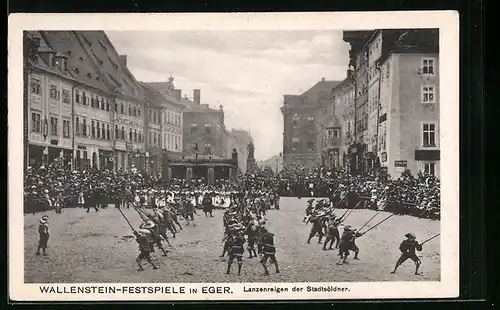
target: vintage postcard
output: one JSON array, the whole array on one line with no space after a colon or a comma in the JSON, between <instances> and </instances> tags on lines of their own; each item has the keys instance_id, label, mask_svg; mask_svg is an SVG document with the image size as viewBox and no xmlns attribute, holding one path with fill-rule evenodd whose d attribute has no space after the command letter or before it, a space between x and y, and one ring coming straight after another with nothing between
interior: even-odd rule
<instances>
[{"instance_id":1,"label":"vintage postcard","mask_svg":"<svg viewBox=\"0 0 500 310\"><path fill-rule=\"evenodd\" d=\"M14 14L9 17L9 147L9 296L13 301L186 300L297 300L384 299L458 297L459 285L459 15L451 11L402 12L219 14Z\"/></svg>"}]
</instances>

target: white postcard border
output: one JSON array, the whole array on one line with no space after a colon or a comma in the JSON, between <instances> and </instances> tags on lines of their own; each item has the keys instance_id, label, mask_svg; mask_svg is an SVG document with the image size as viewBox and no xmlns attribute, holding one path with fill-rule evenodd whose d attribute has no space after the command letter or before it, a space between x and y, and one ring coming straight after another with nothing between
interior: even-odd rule
<instances>
[{"instance_id":1,"label":"white postcard border","mask_svg":"<svg viewBox=\"0 0 500 310\"><path fill-rule=\"evenodd\" d=\"M211 300L346 299L452 298L459 295L459 17L456 11L400 11L402 12L272 13L118 14L10 14L9 19L8 56L8 125L9 209L8 215L9 237L9 297L14 301L86 301L109 300ZM227 30L315 30L328 29L349 30L382 28L440 28L440 106L441 120L440 124L441 158L441 273L440 282L359 282L337 283L230 283L208 284L202 283L146 284L88 284L24 284L23 176L23 125L22 30L113 30L118 31ZM70 293L78 287L112 287L117 288L133 286L168 287L185 288L187 294L139 294L121 293L109 294L93 293ZM268 288L272 287L289 288L289 292L244 293L244 287ZM201 289L210 286L229 287L233 294L203 294ZM308 286L348 288L347 292L304 292ZM41 293L40 286L57 288L61 293ZM303 292L292 291L293 287L303 287ZM199 293L188 293L192 288L197 288Z\"/></svg>"}]
</instances>

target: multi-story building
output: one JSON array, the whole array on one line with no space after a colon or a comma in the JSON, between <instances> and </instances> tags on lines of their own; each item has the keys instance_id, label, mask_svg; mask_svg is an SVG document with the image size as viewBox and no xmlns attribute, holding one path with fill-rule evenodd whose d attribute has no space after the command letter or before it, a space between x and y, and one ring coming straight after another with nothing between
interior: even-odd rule
<instances>
[{"instance_id":1,"label":"multi-story building","mask_svg":"<svg viewBox=\"0 0 500 310\"><path fill-rule=\"evenodd\" d=\"M349 145L354 141L353 131L354 125L354 96L353 71L348 69L346 78L332 89L332 94L331 99L326 105L320 106L319 122L322 129L321 146L322 164L327 166L340 168L348 165L348 161L345 160Z\"/></svg>"},{"instance_id":2,"label":"multi-story building","mask_svg":"<svg viewBox=\"0 0 500 310\"><path fill-rule=\"evenodd\" d=\"M320 109L320 106L327 106L331 99L331 95L332 89L340 82L334 81L327 81L323 79L301 95L284 95L284 104L281 109L284 121L283 148L283 164L285 167L292 164L304 165L307 169L322 163L322 147L321 143L322 139L322 130L321 125L318 121Z\"/></svg>"},{"instance_id":3,"label":"multi-story building","mask_svg":"<svg viewBox=\"0 0 500 310\"><path fill-rule=\"evenodd\" d=\"M148 166L153 174L163 173L166 158L180 158L182 149L182 110L184 106L178 102L171 96L165 96L146 84L141 82L146 100L148 104L148 111L145 119L148 129L148 136L146 143Z\"/></svg>"},{"instance_id":4,"label":"multi-story building","mask_svg":"<svg viewBox=\"0 0 500 310\"><path fill-rule=\"evenodd\" d=\"M148 83L146 84L164 95L173 97L175 101L183 105L181 125L182 127L182 139L178 145L181 149L185 157L197 153L201 156L208 156L229 157L231 153L227 153L227 140L226 129L224 123L224 112L222 106L218 109L210 108L208 104L201 104L201 90L197 89L193 89L193 101L189 100L186 96L182 98L182 90L176 89L173 84L173 78L170 78L169 82L158 82Z\"/></svg>"},{"instance_id":5,"label":"multi-story building","mask_svg":"<svg viewBox=\"0 0 500 310\"><path fill-rule=\"evenodd\" d=\"M31 42L28 53L32 55L27 59L26 68L25 86L28 115L24 118L27 122L28 135L27 156L29 166L39 166L52 163L56 160L63 160L65 166L72 163L72 136L71 132L72 104L75 88L78 83L68 71L67 57L54 51L41 36L38 32L27 32L23 35L28 39L24 42Z\"/></svg>"},{"instance_id":6,"label":"multi-story building","mask_svg":"<svg viewBox=\"0 0 500 310\"><path fill-rule=\"evenodd\" d=\"M359 140L351 147L351 155L358 158L357 162L361 168L375 168L379 165L388 171L390 175L397 176L407 168L414 174L419 171L434 174L439 174L439 67L439 42L438 31L433 29L396 30L377 30L369 32L344 32L344 39L351 44L351 56L367 55L366 64L368 75L367 79L356 80L357 89L367 80L368 94L368 102L366 111L367 121L366 131L362 129L364 140ZM362 102L356 100L356 111L361 110ZM359 113L355 114L358 122Z\"/></svg>"},{"instance_id":7,"label":"multi-story building","mask_svg":"<svg viewBox=\"0 0 500 310\"><path fill-rule=\"evenodd\" d=\"M49 162L59 154L58 148L69 150L69 158L73 157L75 168L84 169L88 167L127 170L134 167L143 172L148 167L146 141L150 131L158 133L158 118L150 127L144 91L127 67L127 56L119 55L103 31L40 31L32 33L40 43L37 52L40 68L32 71L30 78L30 88L33 94L29 98L33 121L31 123L33 133L30 137L30 144L42 145L42 149L33 147L31 158L39 157L46 158L45 162ZM53 77L45 78L38 74L42 68L45 75L49 70Z\"/></svg>"}]
</instances>

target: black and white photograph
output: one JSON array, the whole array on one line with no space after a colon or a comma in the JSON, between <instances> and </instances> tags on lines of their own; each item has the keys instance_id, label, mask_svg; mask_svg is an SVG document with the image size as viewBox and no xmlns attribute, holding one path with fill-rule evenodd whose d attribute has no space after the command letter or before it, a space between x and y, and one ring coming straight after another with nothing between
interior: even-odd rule
<instances>
[{"instance_id":1,"label":"black and white photograph","mask_svg":"<svg viewBox=\"0 0 500 310\"><path fill-rule=\"evenodd\" d=\"M18 63L16 102L8 101L23 119L9 117L9 127L16 126L16 153L9 148L9 161L16 160L16 182L23 187L9 193L9 210L16 213L16 234L10 236L12 264L19 268L19 283L38 286L32 296L73 298L68 293L104 293L93 290L51 284L117 284L116 288L106 287L104 292L126 299L137 292L170 300L177 289L177 299L209 299L212 292L221 299L304 298L348 298L358 283L386 283L396 290L407 284L444 283L444 277L458 281L458 204L457 150L458 100L454 71L445 72L443 53L452 50L447 65L458 66L458 51L449 46L443 51L443 22L409 28L402 18L400 25L380 22L375 13L359 27L338 22L335 27L232 27L202 27L142 27L139 19L122 28L93 26L57 23L36 28L19 27ZM449 27L458 40L458 17L451 15ZM149 283L139 290L119 284ZM197 289L174 285L187 283L205 285ZM153 18L157 24L170 17L166 14ZM369 296L358 288L356 297ZM398 296L396 291L379 293Z\"/></svg>"}]
</instances>

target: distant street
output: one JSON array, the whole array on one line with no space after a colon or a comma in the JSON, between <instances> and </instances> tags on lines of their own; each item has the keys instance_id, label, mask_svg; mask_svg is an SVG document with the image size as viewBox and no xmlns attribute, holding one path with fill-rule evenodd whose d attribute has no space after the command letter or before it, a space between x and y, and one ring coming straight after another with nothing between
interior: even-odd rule
<instances>
[{"instance_id":1,"label":"distant street","mask_svg":"<svg viewBox=\"0 0 500 310\"><path fill-rule=\"evenodd\" d=\"M321 282L368 281L440 281L440 247L439 238L427 243L420 254L423 276L413 276L414 266L410 260L399 268L396 275L389 274L399 256L398 247L408 230L414 232L419 242L440 232L440 222L408 216L394 216L356 241L361 251L357 262L349 258L350 265L337 266L337 251L322 251L315 237L309 245L305 243L311 226L303 223L306 199L281 198L281 210L271 210L268 214L268 227L274 234L281 274L274 274L271 267L271 276L264 276L262 267L255 258L249 259L245 248L242 276L236 276L236 264L233 265L233 275L224 275L226 263L219 257L222 251L221 240L223 236L222 211L215 211L213 218L200 215L196 217L196 227L185 225L185 221L180 221L184 228L175 238L169 238L174 248L168 257L162 257L157 249L154 258L159 262L160 270L153 270L150 265L145 265L145 271L137 273L135 259L139 250L129 227L118 211L113 207L87 213L81 209L65 209L61 215L52 212L44 213L50 216L50 237L47 257L35 256L38 237L37 226L42 213L25 215L25 281L29 283L51 283L122 282L135 283L158 282L162 283L179 282ZM358 229L375 213L370 210L356 210L346 219L346 223ZM142 222L134 209L122 209L127 216L136 226ZM381 212L364 230L386 217L388 213ZM345 211L338 209L336 215L342 215Z\"/></svg>"}]
</instances>

